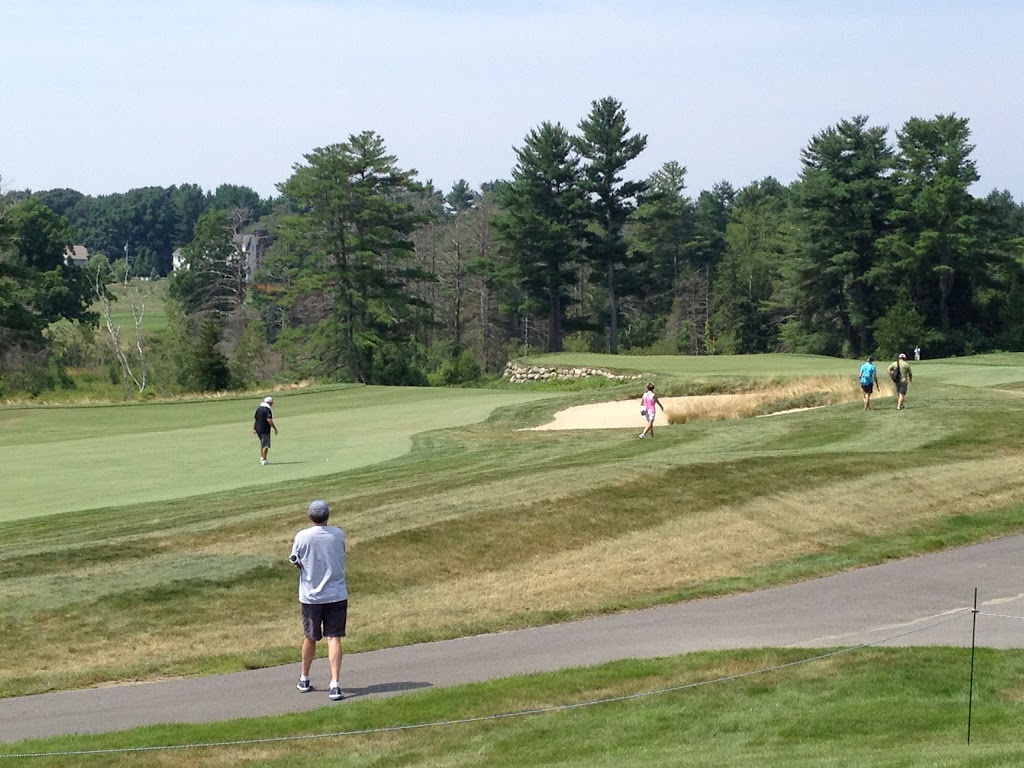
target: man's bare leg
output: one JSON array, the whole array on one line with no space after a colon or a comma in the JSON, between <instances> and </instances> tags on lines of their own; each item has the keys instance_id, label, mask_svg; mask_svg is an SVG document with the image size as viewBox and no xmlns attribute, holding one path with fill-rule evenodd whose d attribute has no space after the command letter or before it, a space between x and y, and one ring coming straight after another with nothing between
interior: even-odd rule
<instances>
[{"instance_id":1,"label":"man's bare leg","mask_svg":"<svg viewBox=\"0 0 1024 768\"><path fill-rule=\"evenodd\" d=\"M302 646L302 677L309 678L310 669L316 653L316 641L304 636Z\"/></svg>"},{"instance_id":2,"label":"man's bare leg","mask_svg":"<svg viewBox=\"0 0 1024 768\"><path fill-rule=\"evenodd\" d=\"M342 639L339 637L327 637L326 639L328 648L329 662L332 677L332 681L340 683L340 676L343 656Z\"/></svg>"}]
</instances>

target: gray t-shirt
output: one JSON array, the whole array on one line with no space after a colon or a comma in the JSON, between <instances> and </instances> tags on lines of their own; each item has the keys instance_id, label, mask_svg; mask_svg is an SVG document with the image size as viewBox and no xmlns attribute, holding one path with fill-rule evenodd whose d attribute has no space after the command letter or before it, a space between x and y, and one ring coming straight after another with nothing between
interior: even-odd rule
<instances>
[{"instance_id":1,"label":"gray t-shirt","mask_svg":"<svg viewBox=\"0 0 1024 768\"><path fill-rule=\"evenodd\" d=\"M321 604L339 602L348 598L345 574L345 535L340 528L323 525L314 525L301 531L295 536L290 559L302 563L299 573L299 602L306 604Z\"/></svg>"}]
</instances>

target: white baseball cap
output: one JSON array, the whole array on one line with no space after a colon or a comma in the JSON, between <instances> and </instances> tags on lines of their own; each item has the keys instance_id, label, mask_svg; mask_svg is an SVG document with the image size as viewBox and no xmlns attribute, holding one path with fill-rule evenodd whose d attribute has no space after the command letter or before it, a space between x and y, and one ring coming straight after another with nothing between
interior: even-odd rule
<instances>
[{"instance_id":1,"label":"white baseball cap","mask_svg":"<svg viewBox=\"0 0 1024 768\"><path fill-rule=\"evenodd\" d=\"M267 404L273 404L274 400L275 399L271 396L266 396L268 397L265 397L263 402Z\"/></svg>"}]
</instances>

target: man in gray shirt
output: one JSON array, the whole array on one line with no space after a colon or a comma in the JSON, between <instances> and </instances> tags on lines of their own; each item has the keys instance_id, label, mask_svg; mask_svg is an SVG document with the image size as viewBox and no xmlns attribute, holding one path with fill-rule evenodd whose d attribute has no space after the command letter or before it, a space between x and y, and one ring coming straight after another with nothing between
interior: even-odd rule
<instances>
[{"instance_id":1,"label":"man in gray shirt","mask_svg":"<svg viewBox=\"0 0 1024 768\"><path fill-rule=\"evenodd\" d=\"M340 673L342 661L342 639L346 633L348 595L345 574L345 534L340 528L328 525L330 510L326 500L316 500L309 505L308 514L311 526L299 532L295 537L289 559L299 570L299 592L304 636L302 646L302 669L297 688L304 693L313 689L308 675L316 653L316 643L326 636L331 676L328 697L335 702L344 698L340 685Z\"/></svg>"}]
</instances>

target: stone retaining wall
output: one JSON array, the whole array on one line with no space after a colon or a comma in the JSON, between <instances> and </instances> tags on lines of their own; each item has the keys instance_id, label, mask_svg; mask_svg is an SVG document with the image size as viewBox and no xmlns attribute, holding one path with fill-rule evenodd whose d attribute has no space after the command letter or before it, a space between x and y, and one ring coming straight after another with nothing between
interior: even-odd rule
<instances>
[{"instance_id":1,"label":"stone retaining wall","mask_svg":"<svg viewBox=\"0 0 1024 768\"><path fill-rule=\"evenodd\" d=\"M513 383L523 383L533 381L556 380L571 380L599 376L615 381L622 381L642 378L639 374L631 375L616 374L603 369L588 367L529 366L510 361L506 366L503 376Z\"/></svg>"}]
</instances>

